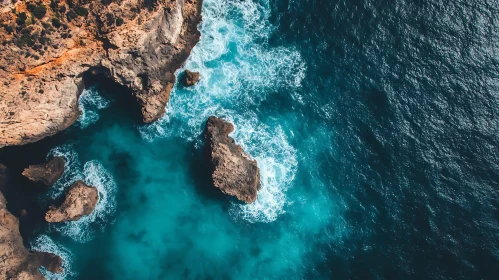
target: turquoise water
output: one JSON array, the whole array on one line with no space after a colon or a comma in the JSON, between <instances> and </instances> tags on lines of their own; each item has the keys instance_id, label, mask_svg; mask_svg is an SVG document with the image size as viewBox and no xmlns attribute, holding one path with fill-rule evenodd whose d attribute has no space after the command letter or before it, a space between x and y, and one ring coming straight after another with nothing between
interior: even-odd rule
<instances>
[{"instance_id":1,"label":"turquoise water","mask_svg":"<svg viewBox=\"0 0 499 280\"><path fill-rule=\"evenodd\" d=\"M54 251L65 258L65 275L45 274L51 279L325 279L399 279L496 278L499 256L497 136L498 116L499 24L497 6L471 2L423 2L415 4L398 1L379 3L368 1L249 1L205 0L203 6L202 37L183 68L202 73L200 83L189 89L176 84L165 116L150 126L139 123L125 90L103 82L86 89L79 101L83 114L72 128L57 137L46 156L58 155L67 158L67 169L62 179L48 192L37 199L44 208L78 178L99 188L100 201L93 214L76 222L39 227L30 241L32 249ZM220 194L212 185L202 153L202 131L208 115L220 116L234 123L236 130L231 136L260 164L262 188L255 203L246 206Z\"/></svg>"},{"instance_id":2,"label":"turquoise water","mask_svg":"<svg viewBox=\"0 0 499 280\"><path fill-rule=\"evenodd\" d=\"M270 8L266 2L209 0L204 2L201 40L184 67L201 73L201 81L193 88L174 87L166 116L152 125L136 124L128 117L126 105L120 106L120 94L98 85L83 92L80 104L83 114L68 134L78 135L51 150L50 154L66 157L68 171L44 199L57 198L75 179L82 179L98 188L101 198L93 214L78 221L50 227L48 237L72 254L67 260L71 267L66 276L82 279L109 279L258 278L262 277L279 278L304 275L308 269L304 264L322 256L314 256L314 245L341 238L346 233L345 224L325 188L326 183L317 178L317 165L300 165L300 161L311 161L321 153L330 150L328 143L321 143L331 132L317 126L313 131L301 131L302 122L292 108L280 108L280 101L302 103L299 92L307 67L298 51L292 47L268 45L274 27L269 22ZM255 203L244 205L219 194L210 183L203 156L201 135L206 119L213 114L234 122L236 129L232 136L258 162L261 172L262 188ZM34 241L38 249L47 239ZM299 151L296 146L309 147Z\"/></svg>"}]
</instances>

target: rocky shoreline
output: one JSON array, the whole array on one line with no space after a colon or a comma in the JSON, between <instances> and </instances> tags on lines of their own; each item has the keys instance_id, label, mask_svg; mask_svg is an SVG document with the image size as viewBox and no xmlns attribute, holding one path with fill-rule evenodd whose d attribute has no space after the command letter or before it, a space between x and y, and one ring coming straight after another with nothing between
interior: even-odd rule
<instances>
[{"instance_id":1,"label":"rocky shoreline","mask_svg":"<svg viewBox=\"0 0 499 280\"><path fill-rule=\"evenodd\" d=\"M45 279L39 271L39 267L43 266L48 270L54 273L62 273L62 260L60 257L48 252L29 252L24 246L23 239L19 230L19 221L7 208L7 201L1 191L0 194L0 279ZM10 172L7 167L0 165L2 172L0 176L0 189L3 190L10 188L10 182L4 175Z\"/></svg>"},{"instance_id":2,"label":"rocky shoreline","mask_svg":"<svg viewBox=\"0 0 499 280\"><path fill-rule=\"evenodd\" d=\"M120 0L98 1L76 0L70 1L1 1L0 6L0 75L0 147L23 145L35 142L58 133L72 125L79 116L78 99L85 86L85 75L103 75L116 83L128 88L137 101L143 121L147 123L154 121L163 115L175 80L175 71L182 66L200 37L197 27L201 19L201 0L186 1L182 0ZM62 259L50 253L29 252L24 246L18 220L7 208L7 201L3 194L17 187L11 185L11 171L0 162L0 279L44 279L39 270L40 265L55 273L62 272ZM78 180L69 188L65 200L60 207L51 207L44 217L47 222L73 221L92 212L98 201L98 190ZM33 185L40 184L50 187L59 179L64 170L64 160L55 157L50 162L27 167L22 173ZM21 218L30 213L23 208L17 213Z\"/></svg>"},{"instance_id":3,"label":"rocky shoreline","mask_svg":"<svg viewBox=\"0 0 499 280\"><path fill-rule=\"evenodd\" d=\"M150 1L130 0L90 1L84 0L66 1L38 1L0 2L0 19L3 27L0 31L0 39L4 41L0 48L0 92L0 147L26 145L56 134L72 125L79 115L78 100L89 75L101 75L128 89L138 103L143 123L150 123L161 117L165 112L173 85L176 80L175 71L181 67L200 37L197 27L201 19L201 0L154 0ZM246 203L254 203L261 187L259 169L256 161L228 136L234 129L233 124L213 116L207 119L204 133L207 168L210 169L213 185L223 193L232 196ZM30 252L24 247L19 221L7 208L7 201L4 196L11 189L19 188L19 182L11 183L12 171L0 162L0 260L0 279L43 279L38 267L43 266L53 273L62 273L62 259L51 253ZM66 192L64 200L60 206L51 206L44 215L43 222L55 223L75 221L93 212L99 200L98 190L82 181L76 181ZM27 185L38 193L47 189L39 186L51 187L63 175L65 163L64 158L54 157L48 162L24 166L21 172ZM180 79L186 87L193 86L200 80L200 74L186 70ZM15 212L23 220L32 214L22 207ZM17 179L21 174L17 169L14 175Z\"/></svg>"},{"instance_id":4,"label":"rocky shoreline","mask_svg":"<svg viewBox=\"0 0 499 280\"><path fill-rule=\"evenodd\" d=\"M101 74L130 89L138 102L144 122L152 122L164 114L175 78L174 73L183 63L200 37L197 27L201 19L201 1L167 0L156 0L150 1L128 0L91 1L81 0L56 2L57 1L18 1L14 3L9 1L0 3L0 20L3 26L0 30L0 78L0 132L0 147L25 144L37 141L68 128L79 117L78 98L84 87L83 76L88 73Z\"/></svg>"}]
</instances>

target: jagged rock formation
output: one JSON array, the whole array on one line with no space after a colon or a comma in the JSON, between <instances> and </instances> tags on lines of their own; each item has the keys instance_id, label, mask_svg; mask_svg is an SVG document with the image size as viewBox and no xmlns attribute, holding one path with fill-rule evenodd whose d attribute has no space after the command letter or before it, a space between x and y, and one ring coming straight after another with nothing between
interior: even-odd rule
<instances>
[{"instance_id":1,"label":"jagged rock formation","mask_svg":"<svg viewBox=\"0 0 499 280\"><path fill-rule=\"evenodd\" d=\"M233 139L227 136L235 129L233 125L219 118L213 116L208 118L205 129L204 134L207 155L212 171L212 177L214 185L224 193L232 196L236 196L238 199L247 203L251 203L255 201L257 197L257 193L260 188L260 174L256 160L252 160L243 150L239 145L235 144Z\"/></svg>"},{"instance_id":2,"label":"jagged rock formation","mask_svg":"<svg viewBox=\"0 0 499 280\"><path fill-rule=\"evenodd\" d=\"M77 181L68 190L65 200L59 208L52 206L46 214L45 219L48 222L57 222L74 221L79 219L83 216L88 215L92 213L99 199L97 188L86 185L83 181Z\"/></svg>"},{"instance_id":3,"label":"jagged rock formation","mask_svg":"<svg viewBox=\"0 0 499 280\"><path fill-rule=\"evenodd\" d=\"M77 0L70 1L30 0L21 0L14 3L4 1L0 3L0 77L0 147L11 145L20 145L36 141L67 128L76 120L79 114L77 100L84 87L82 76L86 73L103 74L131 90L137 99L145 122L152 122L164 113L175 78L173 74L187 58L200 35L196 27L200 21L201 0L107 0L103 1Z\"/></svg>"},{"instance_id":4,"label":"jagged rock formation","mask_svg":"<svg viewBox=\"0 0 499 280\"><path fill-rule=\"evenodd\" d=\"M39 252L30 252L24 247L22 238L19 231L19 221L6 209L7 203L2 193L0 191L0 279L38 280L45 279L39 271L39 267L43 266L53 273L58 273L62 272L62 258L51 253Z\"/></svg>"},{"instance_id":5,"label":"jagged rock formation","mask_svg":"<svg viewBox=\"0 0 499 280\"><path fill-rule=\"evenodd\" d=\"M184 77L184 84L187 86L192 86L196 84L199 81L200 77L200 73L196 72L192 72L188 70L185 70Z\"/></svg>"},{"instance_id":6,"label":"jagged rock formation","mask_svg":"<svg viewBox=\"0 0 499 280\"><path fill-rule=\"evenodd\" d=\"M23 171L22 175L35 182L41 182L47 186L51 186L54 185L64 172L65 162L64 158L58 157L53 157L49 162L41 164L33 165L30 166Z\"/></svg>"}]
</instances>

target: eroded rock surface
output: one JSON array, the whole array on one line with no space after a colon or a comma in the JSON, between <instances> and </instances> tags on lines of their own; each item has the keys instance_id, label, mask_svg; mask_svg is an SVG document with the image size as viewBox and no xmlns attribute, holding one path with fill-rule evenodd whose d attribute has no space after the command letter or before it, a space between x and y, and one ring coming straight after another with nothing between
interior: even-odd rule
<instances>
[{"instance_id":1,"label":"eroded rock surface","mask_svg":"<svg viewBox=\"0 0 499 280\"><path fill-rule=\"evenodd\" d=\"M97 189L94 187L86 185L83 181L77 181L68 190L65 200L60 207L56 207L52 206L46 214L45 218L47 222L57 222L74 221L92 213L99 199Z\"/></svg>"},{"instance_id":2,"label":"eroded rock surface","mask_svg":"<svg viewBox=\"0 0 499 280\"><path fill-rule=\"evenodd\" d=\"M51 186L54 185L64 172L65 164L65 160L60 157L53 157L49 162L41 164L33 165L30 166L23 171L22 175L35 182L41 182L47 186Z\"/></svg>"},{"instance_id":3,"label":"eroded rock surface","mask_svg":"<svg viewBox=\"0 0 499 280\"><path fill-rule=\"evenodd\" d=\"M185 70L184 77L184 84L187 86L192 86L196 84L199 81L200 77L200 73L196 72L192 72L188 70Z\"/></svg>"},{"instance_id":4,"label":"eroded rock surface","mask_svg":"<svg viewBox=\"0 0 499 280\"><path fill-rule=\"evenodd\" d=\"M29 0L0 2L0 5L0 52L0 147L30 143L54 134L70 126L79 117L78 98L84 86L82 78L85 73L103 74L131 90L137 99L145 122L151 122L163 115L175 78L173 73L182 65L200 36L197 26L200 21L201 0L186 1L182 0L115 0L101 1L75 0L71 1Z\"/></svg>"},{"instance_id":5,"label":"eroded rock surface","mask_svg":"<svg viewBox=\"0 0 499 280\"><path fill-rule=\"evenodd\" d=\"M19 223L15 216L10 213L7 209L7 203L2 193L0 193L0 279L33 280L40 280L44 278L39 271L39 267L43 266L53 273L58 273L62 272L62 258L51 253L41 252L30 252L24 247L22 238L19 231Z\"/></svg>"},{"instance_id":6,"label":"eroded rock surface","mask_svg":"<svg viewBox=\"0 0 499 280\"><path fill-rule=\"evenodd\" d=\"M235 144L233 139L227 136L235 129L233 125L219 118L213 116L208 118L205 129L204 134L207 155L212 171L212 177L214 185L224 193L238 198L238 199L247 203L251 203L255 201L257 197L257 193L260 188L260 174L256 160L252 160L249 155L244 152L240 145Z\"/></svg>"}]
</instances>

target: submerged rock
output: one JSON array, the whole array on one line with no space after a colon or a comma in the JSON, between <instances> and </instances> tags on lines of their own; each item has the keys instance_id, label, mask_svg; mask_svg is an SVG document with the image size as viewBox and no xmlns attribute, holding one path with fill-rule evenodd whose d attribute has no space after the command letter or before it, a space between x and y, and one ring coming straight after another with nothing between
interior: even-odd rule
<instances>
[{"instance_id":1,"label":"submerged rock","mask_svg":"<svg viewBox=\"0 0 499 280\"><path fill-rule=\"evenodd\" d=\"M227 136L235 129L233 125L219 118L213 116L208 118L205 129L204 134L206 150L212 170L212 177L214 185L224 193L238 198L238 199L247 203L251 203L255 201L257 197L257 193L261 186L260 181L260 174L256 159L252 160L243 150L239 145L235 144L233 139Z\"/></svg>"},{"instance_id":2,"label":"submerged rock","mask_svg":"<svg viewBox=\"0 0 499 280\"><path fill-rule=\"evenodd\" d=\"M199 81L200 77L200 73L198 72L192 72L188 70L185 70L184 77L184 84L187 86L192 86L196 84Z\"/></svg>"},{"instance_id":3,"label":"submerged rock","mask_svg":"<svg viewBox=\"0 0 499 280\"><path fill-rule=\"evenodd\" d=\"M7 209L7 203L2 193L0 191L0 279L19 279L40 280L44 278L39 271L40 266L44 266L48 270L54 273L58 273L63 272L62 267L62 259L55 254L43 252L30 252L24 247L22 238L19 231L19 221Z\"/></svg>"},{"instance_id":4,"label":"submerged rock","mask_svg":"<svg viewBox=\"0 0 499 280\"><path fill-rule=\"evenodd\" d=\"M68 190L65 200L60 207L51 206L49 210L46 214L45 219L48 222L57 222L74 221L79 219L83 216L88 215L92 213L99 199L97 189L94 187L86 185L83 181L77 181Z\"/></svg>"},{"instance_id":5,"label":"submerged rock","mask_svg":"<svg viewBox=\"0 0 499 280\"><path fill-rule=\"evenodd\" d=\"M47 186L51 186L54 185L64 172L65 162L64 158L58 157L53 157L48 163L32 165L25 169L22 174L23 175L32 181L37 182L41 182Z\"/></svg>"}]
</instances>

